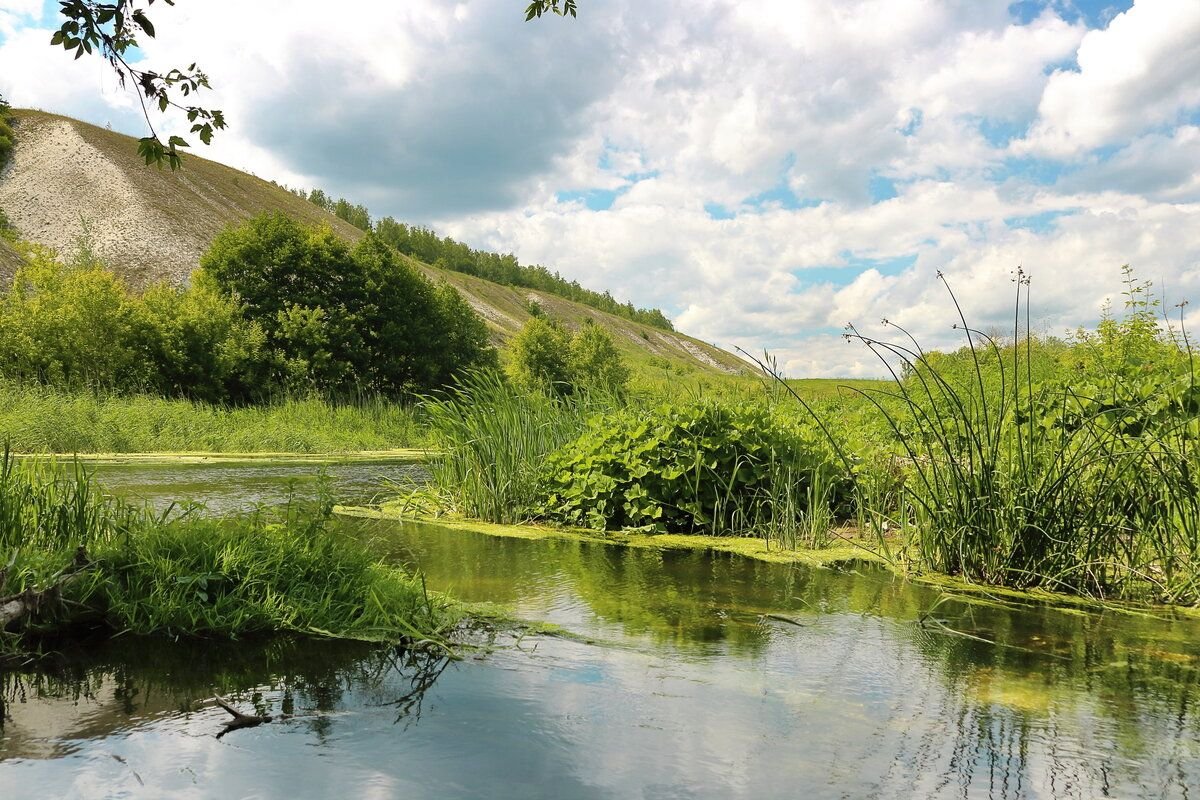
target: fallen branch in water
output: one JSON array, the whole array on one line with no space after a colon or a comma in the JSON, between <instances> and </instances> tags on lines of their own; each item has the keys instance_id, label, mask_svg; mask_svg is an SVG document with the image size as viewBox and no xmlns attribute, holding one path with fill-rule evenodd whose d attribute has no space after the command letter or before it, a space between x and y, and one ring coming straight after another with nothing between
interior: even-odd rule
<instances>
[{"instance_id":1,"label":"fallen branch in water","mask_svg":"<svg viewBox=\"0 0 1200 800\"><path fill-rule=\"evenodd\" d=\"M0 599L0 631L6 630L9 626L28 616L35 615L44 604L57 604L61 599L63 589L83 575L91 564L83 546L77 548L73 564L65 570L53 584L41 590L36 590L32 587L27 587L23 592ZM0 590L6 582L8 567L0 572Z\"/></svg>"},{"instance_id":2,"label":"fallen branch in water","mask_svg":"<svg viewBox=\"0 0 1200 800\"><path fill-rule=\"evenodd\" d=\"M256 726L273 721L274 717L270 715L251 715L245 714L232 707L225 699L218 695L214 695L214 701L234 718L215 736L219 739L231 731Z\"/></svg>"}]
</instances>

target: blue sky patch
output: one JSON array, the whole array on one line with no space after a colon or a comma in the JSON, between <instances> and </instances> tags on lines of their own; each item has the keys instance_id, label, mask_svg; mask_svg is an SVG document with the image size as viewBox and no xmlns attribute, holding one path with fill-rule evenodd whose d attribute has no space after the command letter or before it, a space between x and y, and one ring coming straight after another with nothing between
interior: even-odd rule
<instances>
[{"instance_id":1,"label":"blue sky patch","mask_svg":"<svg viewBox=\"0 0 1200 800\"><path fill-rule=\"evenodd\" d=\"M880 175L873 175L869 181L869 191L872 203L877 203L892 199L898 196L895 182L891 179Z\"/></svg>"},{"instance_id":2,"label":"blue sky patch","mask_svg":"<svg viewBox=\"0 0 1200 800\"><path fill-rule=\"evenodd\" d=\"M910 268L916 263L917 253L887 258L874 258L858 257L844 251L841 256L845 263L841 265L827 265L792 270L791 274L799 280L803 289L818 285L828 284L837 287L849 286L860 274L869 269L874 269L884 276L897 276Z\"/></svg>"},{"instance_id":3,"label":"blue sky patch","mask_svg":"<svg viewBox=\"0 0 1200 800\"><path fill-rule=\"evenodd\" d=\"M1011 229L1023 229L1039 234L1044 234L1053 230L1057 225L1057 220L1062 217L1077 214L1077 209L1065 209L1061 210L1051 210L1028 216L1009 217L1004 219L1004 224Z\"/></svg>"}]
</instances>

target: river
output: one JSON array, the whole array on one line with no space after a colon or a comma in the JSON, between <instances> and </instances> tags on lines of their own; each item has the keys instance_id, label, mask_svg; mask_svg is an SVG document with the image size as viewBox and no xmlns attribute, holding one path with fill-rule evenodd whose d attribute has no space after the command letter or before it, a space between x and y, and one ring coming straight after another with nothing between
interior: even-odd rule
<instances>
[{"instance_id":1,"label":"river","mask_svg":"<svg viewBox=\"0 0 1200 800\"><path fill-rule=\"evenodd\" d=\"M424 571L431 588L448 590L465 601L498 604L526 620L555 625L562 633L467 633L462 661L410 656L388 648L289 640L231 644L115 640L67 650L41 668L3 674L0 797L815 798L1186 798L1200 795L1200 620L1167 613L1101 612L941 593L865 565L819 570L694 551L639 550L572 541L499 538L438 526L341 520L355 534L371 538L388 558ZM236 509L314 491L314 465L126 465L97 468L109 490L163 505L178 497L206 500L211 512ZM384 482L412 479L412 465L356 464L325 468L335 497L357 503L376 496ZM235 704L284 718L216 738L228 716L208 700L222 686Z\"/></svg>"}]
</instances>

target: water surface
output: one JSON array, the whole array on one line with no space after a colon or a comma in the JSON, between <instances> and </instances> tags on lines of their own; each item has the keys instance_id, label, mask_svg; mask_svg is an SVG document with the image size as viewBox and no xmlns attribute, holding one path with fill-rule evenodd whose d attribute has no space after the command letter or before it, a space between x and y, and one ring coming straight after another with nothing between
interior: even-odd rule
<instances>
[{"instance_id":1,"label":"water surface","mask_svg":"<svg viewBox=\"0 0 1200 800\"><path fill-rule=\"evenodd\" d=\"M120 640L4 676L5 724L0 736L0 798L35 793L40 797L445 797L1189 798L1200 788L1200 623L1167 615L1103 613L948 597L867 567L838 571L774 565L723 554L625 549L572 541L503 539L438 527L344 521L348 532L372 539L388 558L423 569L431 585L470 601L502 604L523 618L554 623L570 636L503 634L493 643L476 631L460 662L332 643L153 644ZM219 689L245 707L287 713L289 718L216 739L226 715L207 701Z\"/></svg>"}]
</instances>

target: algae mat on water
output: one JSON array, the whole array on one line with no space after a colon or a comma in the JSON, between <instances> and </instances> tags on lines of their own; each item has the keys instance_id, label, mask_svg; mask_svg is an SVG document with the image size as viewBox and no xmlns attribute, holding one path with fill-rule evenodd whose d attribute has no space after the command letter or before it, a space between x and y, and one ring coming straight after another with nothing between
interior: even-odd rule
<instances>
[{"instance_id":1,"label":"algae mat on water","mask_svg":"<svg viewBox=\"0 0 1200 800\"><path fill-rule=\"evenodd\" d=\"M269 465L276 464L309 463L315 465L370 462L415 463L426 461L435 454L428 450L404 448L400 449L315 453L283 452L241 452L237 453L207 452L92 453L66 454L15 453L16 457L55 461L66 461L75 460L91 464L142 464L149 465L248 463Z\"/></svg>"},{"instance_id":2,"label":"algae mat on water","mask_svg":"<svg viewBox=\"0 0 1200 800\"><path fill-rule=\"evenodd\" d=\"M783 550L771 547L762 538L742 537L727 537L686 534L653 534L632 530L601 532L587 529L535 524L500 524L449 516L407 515L391 510L386 503L381 509L339 505L333 510L336 514L361 518L416 522L501 537L531 539L563 539L601 543L637 548L682 549L730 553L773 563L795 563L818 567L857 561L886 563L882 557L859 542L847 539L839 546L816 550Z\"/></svg>"}]
</instances>

